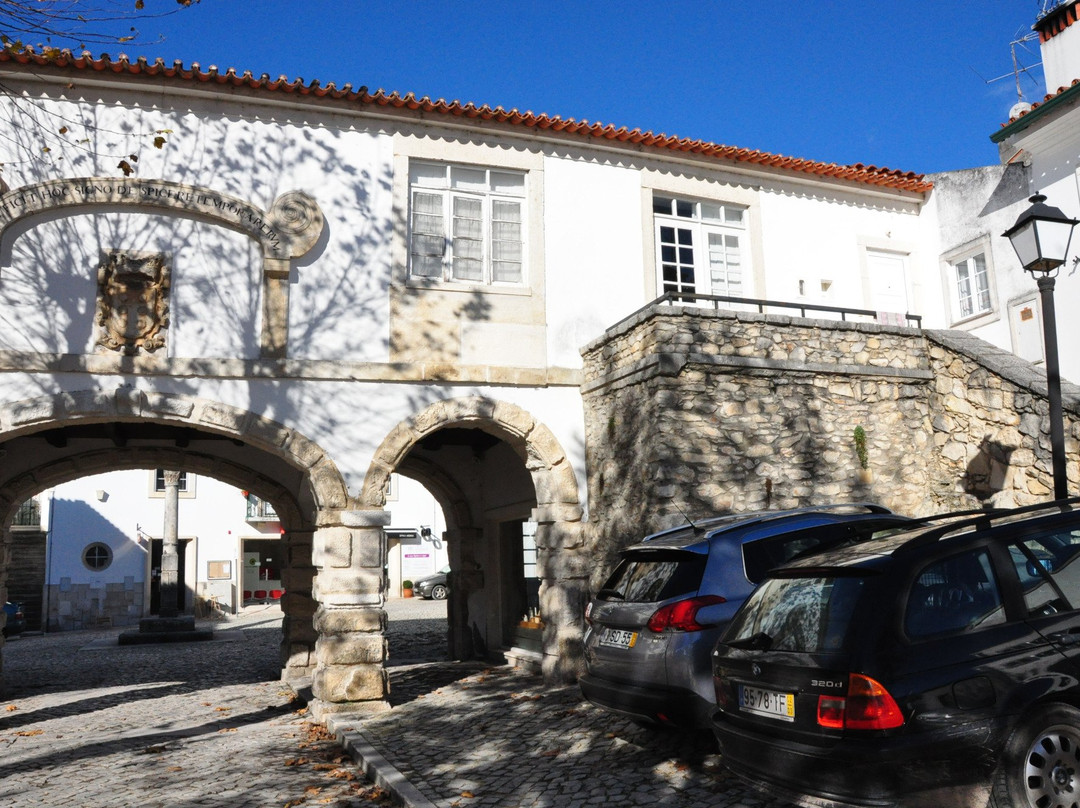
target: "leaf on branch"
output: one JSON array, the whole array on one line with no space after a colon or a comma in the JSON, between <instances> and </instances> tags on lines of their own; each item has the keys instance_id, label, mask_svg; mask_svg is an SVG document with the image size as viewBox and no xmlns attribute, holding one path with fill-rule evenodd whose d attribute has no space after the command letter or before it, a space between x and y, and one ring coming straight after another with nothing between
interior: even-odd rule
<instances>
[{"instance_id":1,"label":"leaf on branch","mask_svg":"<svg viewBox=\"0 0 1080 808\"><path fill-rule=\"evenodd\" d=\"M67 134L69 130L68 131L68 127L64 126L58 130L58 134L63 135Z\"/></svg>"},{"instance_id":2,"label":"leaf on branch","mask_svg":"<svg viewBox=\"0 0 1080 808\"><path fill-rule=\"evenodd\" d=\"M131 176L134 172L134 170L128 161L122 159L117 166L123 173L125 177Z\"/></svg>"},{"instance_id":3,"label":"leaf on branch","mask_svg":"<svg viewBox=\"0 0 1080 808\"><path fill-rule=\"evenodd\" d=\"M143 10L145 5L143 0L136 0L135 7L136 10Z\"/></svg>"},{"instance_id":4,"label":"leaf on branch","mask_svg":"<svg viewBox=\"0 0 1080 808\"><path fill-rule=\"evenodd\" d=\"M121 43L129 42L135 39L135 36L126 36L124 37L119 37L117 41Z\"/></svg>"},{"instance_id":5,"label":"leaf on branch","mask_svg":"<svg viewBox=\"0 0 1080 808\"><path fill-rule=\"evenodd\" d=\"M156 148L161 149L166 143L166 138L161 135L154 137L153 144Z\"/></svg>"}]
</instances>

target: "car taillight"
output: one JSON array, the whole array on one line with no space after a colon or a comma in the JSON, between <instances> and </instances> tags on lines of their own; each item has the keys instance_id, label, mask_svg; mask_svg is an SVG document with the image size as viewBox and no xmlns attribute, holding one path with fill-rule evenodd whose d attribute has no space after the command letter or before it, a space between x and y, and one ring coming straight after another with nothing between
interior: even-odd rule
<instances>
[{"instance_id":1,"label":"car taillight","mask_svg":"<svg viewBox=\"0 0 1080 808\"><path fill-rule=\"evenodd\" d=\"M850 674L846 696L827 694L819 695L817 721L820 726L833 729L853 729L880 730L896 728L904 724L904 718L896 701L881 684L869 677L861 674Z\"/></svg>"},{"instance_id":2,"label":"car taillight","mask_svg":"<svg viewBox=\"0 0 1080 808\"><path fill-rule=\"evenodd\" d=\"M682 631L695 631L702 630L707 627L696 623L697 612L704 607L726 602L725 598L715 595L708 595L688 599L669 604L661 608L650 617L647 626L651 631L659 633L667 629Z\"/></svg>"}]
</instances>

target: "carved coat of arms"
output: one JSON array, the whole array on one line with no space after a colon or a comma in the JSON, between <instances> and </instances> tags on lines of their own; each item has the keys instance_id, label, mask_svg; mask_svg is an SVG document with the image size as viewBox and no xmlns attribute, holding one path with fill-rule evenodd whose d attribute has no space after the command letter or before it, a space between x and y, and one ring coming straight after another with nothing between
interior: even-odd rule
<instances>
[{"instance_id":1,"label":"carved coat of arms","mask_svg":"<svg viewBox=\"0 0 1080 808\"><path fill-rule=\"evenodd\" d=\"M97 345L108 351L114 351L129 355L153 351L164 346L169 317L170 270L164 254L124 251L111 251L105 255L98 271Z\"/></svg>"}]
</instances>

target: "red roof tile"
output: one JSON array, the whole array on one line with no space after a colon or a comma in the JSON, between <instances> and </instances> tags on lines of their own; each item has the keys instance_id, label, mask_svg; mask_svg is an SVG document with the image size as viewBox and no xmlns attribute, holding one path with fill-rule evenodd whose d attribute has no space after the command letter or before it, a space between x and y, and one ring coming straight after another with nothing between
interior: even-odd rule
<instances>
[{"instance_id":1,"label":"red roof tile","mask_svg":"<svg viewBox=\"0 0 1080 808\"><path fill-rule=\"evenodd\" d=\"M1012 117L1007 121L1001 124L1002 128L1006 127L1032 113L1048 102L1052 101L1057 98L1076 87L1080 82L1080 78L1073 79L1069 86L1063 86L1058 88L1055 92L1046 94L1041 102L1035 102L1031 104L1029 108Z\"/></svg>"},{"instance_id":2,"label":"red roof tile","mask_svg":"<svg viewBox=\"0 0 1080 808\"><path fill-rule=\"evenodd\" d=\"M142 57L132 60L122 54L115 60L106 54L95 59L88 51L77 55L67 50L48 56L32 52L15 53L0 49L0 64L13 63L41 68L85 70L135 76L158 77L180 81L210 83L377 106L381 106L520 126L698 155L717 159L771 167L826 178L832 178L885 188L922 193L932 189L933 185L920 174L861 164L841 165L785 156L713 143L592 122L486 106L406 95L378 90L371 92L365 87L354 90L350 83L338 88L332 82L322 86L317 80L304 85L302 79L290 80L283 76L272 80L267 73L257 77L249 71L239 74L231 67L223 73L214 65L204 71L197 62L186 68L179 59L168 66L161 58L152 62Z\"/></svg>"}]
</instances>

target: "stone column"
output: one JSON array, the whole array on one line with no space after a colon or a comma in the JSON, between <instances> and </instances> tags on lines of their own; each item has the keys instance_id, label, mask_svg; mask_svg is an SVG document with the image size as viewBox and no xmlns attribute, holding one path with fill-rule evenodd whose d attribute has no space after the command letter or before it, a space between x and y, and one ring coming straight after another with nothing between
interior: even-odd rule
<instances>
[{"instance_id":1,"label":"stone column","mask_svg":"<svg viewBox=\"0 0 1080 808\"><path fill-rule=\"evenodd\" d=\"M557 684L573 682L584 669L582 646L584 611L589 591L589 576L594 562L586 556L580 506L546 505L534 509L533 518L538 524L536 538L541 579L540 594L540 612L544 624L542 673L546 683Z\"/></svg>"},{"instance_id":2,"label":"stone column","mask_svg":"<svg viewBox=\"0 0 1080 808\"><path fill-rule=\"evenodd\" d=\"M315 649L317 637L313 622L317 604L312 596L312 587L316 572L312 559L313 531L287 531L282 540L285 546L286 565L282 572L282 582L285 593L281 602L283 612L282 677L283 681L292 681L311 676L315 668Z\"/></svg>"},{"instance_id":3,"label":"stone column","mask_svg":"<svg viewBox=\"0 0 1080 808\"><path fill-rule=\"evenodd\" d=\"M314 534L312 558L317 571L312 590L317 607L313 621L319 636L315 646L315 669L312 685L314 700L311 706L316 720L327 714L344 712L367 713L387 709L388 683L383 665L387 654L384 602L384 564L386 556L386 542L383 527L391 521L389 511L321 512L318 527Z\"/></svg>"},{"instance_id":4,"label":"stone column","mask_svg":"<svg viewBox=\"0 0 1080 808\"><path fill-rule=\"evenodd\" d=\"M177 605L179 577L178 540L178 500L180 471L166 470L164 474L165 494L165 504L160 582L159 592L160 596L159 617L170 618L178 616L179 612Z\"/></svg>"},{"instance_id":5,"label":"stone column","mask_svg":"<svg viewBox=\"0 0 1080 808\"><path fill-rule=\"evenodd\" d=\"M484 588L484 573L477 558L482 540L482 531L475 528L461 528L445 531L451 570L449 577L449 592L447 608L449 636L449 652L452 659L458 660L475 659L481 652L476 640L487 641L483 636L474 636L474 623L478 630L487 623L484 614L475 615L470 612L470 600L475 601L474 595Z\"/></svg>"}]
</instances>

